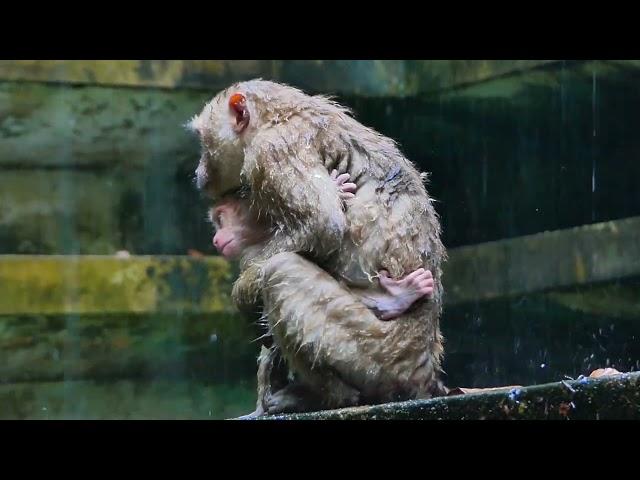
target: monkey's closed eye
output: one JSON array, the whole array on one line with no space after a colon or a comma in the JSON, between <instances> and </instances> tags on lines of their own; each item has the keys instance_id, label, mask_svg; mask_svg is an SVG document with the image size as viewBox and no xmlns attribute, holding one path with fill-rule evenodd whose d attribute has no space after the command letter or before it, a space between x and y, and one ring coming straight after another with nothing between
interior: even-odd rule
<instances>
[{"instance_id":1,"label":"monkey's closed eye","mask_svg":"<svg viewBox=\"0 0 640 480\"><path fill-rule=\"evenodd\" d=\"M208 218L210 222L211 223L217 228L219 228L220 222L220 213L219 209L211 208L208 213Z\"/></svg>"}]
</instances>

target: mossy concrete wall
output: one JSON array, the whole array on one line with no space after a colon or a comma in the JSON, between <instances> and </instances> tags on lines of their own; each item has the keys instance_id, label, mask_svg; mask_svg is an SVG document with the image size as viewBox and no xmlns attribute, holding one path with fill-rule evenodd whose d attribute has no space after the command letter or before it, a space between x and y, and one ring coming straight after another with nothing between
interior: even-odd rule
<instances>
[{"instance_id":1,"label":"mossy concrete wall","mask_svg":"<svg viewBox=\"0 0 640 480\"><path fill-rule=\"evenodd\" d=\"M204 222L205 204L192 185L193 172L198 158L198 141L181 127L217 89L239 79L261 76L286 81L314 92L337 94L342 102L354 108L358 119L399 141L403 150L420 168L432 173L431 191L443 223L444 240L449 247L506 238L640 214L640 201L633 193L633 179L639 163L629 161L639 149L634 131L640 98L632 78L639 67L636 62L500 61L461 61L102 61L0 61L0 253L54 253L109 254L124 249L136 254L184 254L190 247L212 254L209 226Z\"/></svg>"},{"instance_id":2,"label":"mossy concrete wall","mask_svg":"<svg viewBox=\"0 0 640 480\"><path fill-rule=\"evenodd\" d=\"M230 264L220 257L195 258L191 257L144 257L120 258L112 256L37 256L9 255L0 257L0 314L76 314L169 313L187 314L196 313L228 313L233 311L229 298L233 270Z\"/></svg>"},{"instance_id":3,"label":"mossy concrete wall","mask_svg":"<svg viewBox=\"0 0 640 480\"><path fill-rule=\"evenodd\" d=\"M114 256L70 256L0 255L0 314L45 314L200 313L233 312L230 299L231 285L237 274L237 265L218 257L158 256L136 256L125 258ZM562 292L566 288L640 277L640 216L564 230L452 249L444 266L445 302L449 306L556 290L549 298L570 303L577 301L577 292ZM627 290L617 286L618 293L623 297Z\"/></svg>"},{"instance_id":4,"label":"mossy concrete wall","mask_svg":"<svg viewBox=\"0 0 640 480\"><path fill-rule=\"evenodd\" d=\"M165 88L190 88L215 90L237 81L260 77L293 84L312 91L373 96L402 96L440 90L480 81L511 73L524 71L557 62L550 60L434 60L411 61L355 60L179 60L156 61L146 60L88 61L25 60L21 61L0 61L0 80L47 82L57 82L65 84Z\"/></svg>"}]
</instances>

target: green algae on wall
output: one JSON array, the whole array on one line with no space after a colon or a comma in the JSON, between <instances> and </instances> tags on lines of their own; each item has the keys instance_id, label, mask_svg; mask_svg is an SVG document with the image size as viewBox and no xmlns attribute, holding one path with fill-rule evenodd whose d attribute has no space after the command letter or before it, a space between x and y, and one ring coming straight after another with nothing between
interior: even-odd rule
<instances>
[{"instance_id":1,"label":"green algae on wall","mask_svg":"<svg viewBox=\"0 0 640 480\"><path fill-rule=\"evenodd\" d=\"M112 256L43 256L8 255L0 257L0 315L23 314L99 314L173 312L180 313L196 313L200 312L217 313L234 311L229 299L232 280L231 264L219 257L196 258L192 257L141 257L119 258Z\"/></svg>"}]
</instances>

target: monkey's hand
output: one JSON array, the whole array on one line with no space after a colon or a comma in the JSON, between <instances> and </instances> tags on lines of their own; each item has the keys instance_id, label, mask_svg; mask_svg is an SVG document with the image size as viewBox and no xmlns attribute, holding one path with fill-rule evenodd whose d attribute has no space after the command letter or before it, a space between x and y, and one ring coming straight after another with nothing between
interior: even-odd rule
<instances>
[{"instance_id":1,"label":"monkey's hand","mask_svg":"<svg viewBox=\"0 0 640 480\"><path fill-rule=\"evenodd\" d=\"M334 169L331 173L330 177L335 183L338 189L339 194L340 198L344 201L355 197L355 192L358 186L354 183L345 183L350 177L350 173L345 173L338 175L338 171Z\"/></svg>"}]
</instances>

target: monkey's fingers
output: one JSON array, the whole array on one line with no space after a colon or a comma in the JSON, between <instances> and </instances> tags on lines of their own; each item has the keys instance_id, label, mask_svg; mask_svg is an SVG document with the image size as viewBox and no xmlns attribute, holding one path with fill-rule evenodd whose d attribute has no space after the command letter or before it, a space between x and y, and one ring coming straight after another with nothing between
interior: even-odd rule
<instances>
[{"instance_id":1,"label":"monkey's fingers","mask_svg":"<svg viewBox=\"0 0 640 480\"><path fill-rule=\"evenodd\" d=\"M412 286L415 287L421 283L426 281L433 283L433 278L431 272L427 270L421 272L418 270L401 280L401 284L408 287Z\"/></svg>"},{"instance_id":2,"label":"monkey's fingers","mask_svg":"<svg viewBox=\"0 0 640 480\"><path fill-rule=\"evenodd\" d=\"M357 188L357 185L354 183L344 183L341 187L343 192L355 192Z\"/></svg>"},{"instance_id":3,"label":"monkey's fingers","mask_svg":"<svg viewBox=\"0 0 640 480\"><path fill-rule=\"evenodd\" d=\"M245 415L240 416L235 418L235 420L242 420L251 419L264 415L264 410L262 409L256 409L255 411Z\"/></svg>"},{"instance_id":4,"label":"monkey's fingers","mask_svg":"<svg viewBox=\"0 0 640 480\"><path fill-rule=\"evenodd\" d=\"M415 284L422 283L426 281L427 282L433 283L433 277L429 274L429 270L413 278L412 281Z\"/></svg>"},{"instance_id":5,"label":"monkey's fingers","mask_svg":"<svg viewBox=\"0 0 640 480\"><path fill-rule=\"evenodd\" d=\"M425 269L423 268L419 268L405 277L400 280L400 282L404 284L407 284L414 283L412 282L425 274Z\"/></svg>"},{"instance_id":6,"label":"monkey's fingers","mask_svg":"<svg viewBox=\"0 0 640 480\"><path fill-rule=\"evenodd\" d=\"M340 175L335 178L335 182L339 185L341 185L345 182L350 178L350 175L347 173L345 173Z\"/></svg>"},{"instance_id":7,"label":"monkey's fingers","mask_svg":"<svg viewBox=\"0 0 640 480\"><path fill-rule=\"evenodd\" d=\"M422 290L429 289L433 290L434 285L433 282L425 281L418 283L417 285L418 289L422 291Z\"/></svg>"},{"instance_id":8,"label":"monkey's fingers","mask_svg":"<svg viewBox=\"0 0 640 480\"><path fill-rule=\"evenodd\" d=\"M355 198L355 194L348 192L340 192L339 195L341 199L345 200L353 198Z\"/></svg>"},{"instance_id":9,"label":"monkey's fingers","mask_svg":"<svg viewBox=\"0 0 640 480\"><path fill-rule=\"evenodd\" d=\"M432 287L424 286L419 289L418 288L418 293L422 294L420 295L423 296L430 296L433 294L434 288Z\"/></svg>"},{"instance_id":10,"label":"monkey's fingers","mask_svg":"<svg viewBox=\"0 0 640 480\"><path fill-rule=\"evenodd\" d=\"M335 181L337 177L338 173L339 172L335 169L331 171L330 178Z\"/></svg>"}]
</instances>

